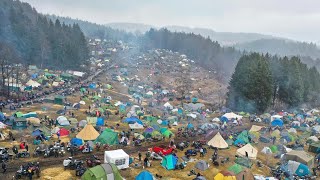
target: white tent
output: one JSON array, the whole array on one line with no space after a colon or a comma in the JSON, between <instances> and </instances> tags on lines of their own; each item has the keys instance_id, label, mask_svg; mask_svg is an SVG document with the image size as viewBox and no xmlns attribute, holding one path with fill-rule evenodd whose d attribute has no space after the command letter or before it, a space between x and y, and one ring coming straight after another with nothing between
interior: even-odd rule
<instances>
[{"instance_id":1,"label":"white tent","mask_svg":"<svg viewBox=\"0 0 320 180\"><path fill-rule=\"evenodd\" d=\"M124 169L129 167L129 156L126 152L121 149L116 150L106 151L105 150L104 157L104 163L112 163L116 165L118 169Z\"/></svg>"},{"instance_id":2,"label":"white tent","mask_svg":"<svg viewBox=\"0 0 320 180\"><path fill-rule=\"evenodd\" d=\"M136 123L133 124L129 124L130 129L143 129L144 128L143 125L140 124L136 122Z\"/></svg>"},{"instance_id":3,"label":"white tent","mask_svg":"<svg viewBox=\"0 0 320 180\"><path fill-rule=\"evenodd\" d=\"M250 144L246 144L246 145L240 148L236 151L237 155L241 156L242 157L246 157L248 154L248 158L252 159L256 159L257 155L258 152L256 148L255 148Z\"/></svg>"},{"instance_id":4,"label":"white tent","mask_svg":"<svg viewBox=\"0 0 320 180\"><path fill-rule=\"evenodd\" d=\"M67 118L63 116L59 116L57 119L58 123L62 126L69 126L70 124L70 123L67 119Z\"/></svg>"},{"instance_id":5,"label":"white tent","mask_svg":"<svg viewBox=\"0 0 320 180\"><path fill-rule=\"evenodd\" d=\"M153 92L150 91L146 93L147 95L152 96L153 96Z\"/></svg>"},{"instance_id":6,"label":"white tent","mask_svg":"<svg viewBox=\"0 0 320 180\"><path fill-rule=\"evenodd\" d=\"M178 122L176 121L172 124L174 126L178 126Z\"/></svg>"},{"instance_id":7,"label":"white tent","mask_svg":"<svg viewBox=\"0 0 320 180\"><path fill-rule=\"evenodd\" d=\"M166 102L163 106L170 109L173 109L173 106L168 102Z\"/></svg>"},{"instance_id":8,"label":"white tent","mask_svg":"<svg viewBox=\"0 0 320 180\"><path fill-rule=\"evenodd\" d=\"M298 121L293 121L292 124L294 126L300 126L300 122Z\"/></svg>"},{"instance_id":9,"label":"white tent","mask_svg":"<svg viewBox=\"0 0 320 180\"><path fill-rule=\"evenodd\" d=\"M210 146L218 148L228 148L228 144L227 143L223 138L219 132L207 143Z\"/></svg>"},{"instance_id":10,"label":"white tent","mask_svg":"<svg viewBox=\"0 0 320 180\"><path fill-rule=\"evenodd\" d=\"M267 154L272 154L272 150L268 147L264 147L261 151L262 153Z\"/></svg>"},{"instance_id":11,"label":"white tent","mask_svg":"<svg viewBox=\"0 0 320 180\"><path fill-rule=\"evenodd\" d=\"M311 136L307 138L307 140L311 140L315 142L318 142L320 140L315 136Z\"/></svg>"},{"instance_id":12,"label":"white tent","mask_svg":"<svg viewBox=\"0 0 320 180\"><path fill-rule=\"evenodd\" d=\"M37 87L41 86L41 84L37 82L30 79L26 84L28 86Z\"/></svg>"},{"instance_id":13,"label":"white tent","mask_svg":"<svg viewBox=\"0 0 320 180\"><path fill-rule=\"evenodd\" d=\"M220 122L220 119L216 117L216 118L213 119L212 122Z\"/></svg>"},{"instance_id":14,"label":"white tent","mask_svg":"<svg viewBox=\"0 0 320 180\"><path fill-rule=\"evenodd\" d=\"M260 131L263 127L263 126L252 125L251 130L250 128L249 132L256 132Z\"/></svg>"},{"instance_id":15,"label":"white tent","mask_svg":"<svg viewBox=\"0 0 320 180\"><path fill-rule=\"evenodd\" d=\"M59 86L59 82L54 82L53 81L52 86L57 87L55 86Z\"/></svg>"},{"instance_id":16,"label":"white tent","mask_svg":"<svg viewBox=\"0 0 320 180\"><path fill-rule=\"evenodd\" d=\"M192 117L194 120L197 116L197 115L193 113L191 113L187 114L188 117Z\"/></svg>"},{"instance_id":17,"label":"white tent","mask_svg":"<svg viewBox=\"0 0 320 180\"><path fill-rule=\"evenodd\" d=\"M279 115L278 115L275 115L271 116L271 121L269 122L271 122L276 119L280 119L284 117Z\"/></svg>"},{"instance_id":18,"label":"white tent","mask_svg":"<svg viewBox=\"0 0 320 180\"><path fill-rule=\"evenodd\" d=\"M293 128L291 128L287 131L290 133L292 133L297 134L297 130Z\"/></svg>"},{"instance_id":19,"label":"white tent","mask_svg":"<svg viewBox=\"0 0 320 180\"><path fill-rule=\"evenodd\" d=\"M84 105L86 104L85 101L80 101L79 104Z\"/></svg>"},{"instance_id":20,"label":"white tent","mask_svg":"<svg viewBox=\"0 0 320 180\"><path fill-rule=\"evenodd\" d=\"M223 115L225 117L229 120L234 119L238 119L238 120L242 119L243 116L238 115L232 112L231 113L227 113Z\"/></svg>"}]
</instances>

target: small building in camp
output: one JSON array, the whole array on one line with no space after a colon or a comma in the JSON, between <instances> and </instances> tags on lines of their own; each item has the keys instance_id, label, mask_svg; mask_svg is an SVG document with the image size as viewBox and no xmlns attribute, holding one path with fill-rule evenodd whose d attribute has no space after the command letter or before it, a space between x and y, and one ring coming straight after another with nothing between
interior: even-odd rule
<instances>
[{"instance_id":1,"label":"small building in camp","mask_svg":"<svg viewBox=\"0 0 320 180\"><path fill-rule=\"evenodd\" d=\"M104 156L104 162L107 163L112 163L116 165L118 169L125 169L129 167L129 156L126 152L121 149L119 149L117 150L105 151Z\"/></svg>"},{"instance_id":2,"label":"small building in camp","mask_svg":"<svg viewBox=\"0 0 320 180\"><path fill-rule=\"evenodd\" d=\"M314 165L314 156L311 155L304 151L301 151L293 150L285 154L285 158L288 162L290 160L294 161L307 165L309 167L313 167Z\"/></svg>"}]
</instances>

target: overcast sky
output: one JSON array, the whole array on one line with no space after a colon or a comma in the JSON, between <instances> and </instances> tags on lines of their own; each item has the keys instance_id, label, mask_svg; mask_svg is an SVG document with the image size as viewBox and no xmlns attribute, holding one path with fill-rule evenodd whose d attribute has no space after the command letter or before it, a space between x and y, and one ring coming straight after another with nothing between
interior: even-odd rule
<instances>
[{"instance_id":1,"label":"overcast sky","mask_svg":"<svg viewBox=\"0 0 320 180\"><path fill-rule=\"evenodd\" d=\"M320 43L320 0L22 0L28 2L40 12L76 18L102 24L113 22L126 22L150 24L155 26L176 25L195 27L203 27L212 29L216 31L229 32L253 32L273 35L303 41L310 41Z\"/></svg>"}]
</instances>

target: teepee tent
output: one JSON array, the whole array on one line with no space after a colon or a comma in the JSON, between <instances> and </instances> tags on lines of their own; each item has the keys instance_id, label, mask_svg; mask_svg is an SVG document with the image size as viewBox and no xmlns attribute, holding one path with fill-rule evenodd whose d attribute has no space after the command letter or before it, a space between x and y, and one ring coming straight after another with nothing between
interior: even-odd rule
<instances>
[{"instance_id":1,"label":"teepee tent","mask_svg":"<svg viewBox=\"0 0 320 180\"><path fill-rule=\"evenodd\" d=\"M227 143L223 138L219 132L207 143L210 146L218 148L228 148L228 144Z\"/></svg>"},{"instance_id":2,"label":"teepee tent","mask_svg":"<svg viewBox=\"0 0 320 180\"><path fill-rule=\"evenodd\" d=\"M246 156L250 159L256 159L257 155L258 152L256 148L255 148L250 144L246 144L246 145L241 148L240 148L236 151L237 155L241 156L242 157L246 157Z\"/></svg>"},{"instance_id":3,"label":"teepee tent","mask_svg":"<svg viewBox=\"0 0 320 180\"><path fill-rule=\"evenodd\" d=\"M76 137L86 141L89 140L93 140L98 139L96 138L100 135L99 134L94 128L91 124L87 124L76 136Z\"/></svg>"}]
</instances>

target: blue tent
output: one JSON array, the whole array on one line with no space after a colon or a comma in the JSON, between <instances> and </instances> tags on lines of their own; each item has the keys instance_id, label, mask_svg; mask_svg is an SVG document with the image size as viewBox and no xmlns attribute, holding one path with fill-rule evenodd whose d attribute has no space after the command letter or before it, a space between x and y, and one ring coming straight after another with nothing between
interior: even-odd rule
<instances>
[{"instance_id":1,"label":"blue tent","mask_svg":"<svg viewBox=\"0 0 320 180\"><path fill-rule=\"evenodd\" d=\"M234 141L234 145L242 144L246 144L244 140L240 139L238 139Z\"/></svg>"},{"instance_id":2,"label":"blue tent","mask_svg":"<svg viewBox=\"0 0 320 180\"><path fill-rule=\"evenodd\" d=\"M161 124L161 125L166 126L170 123L169 122L168 120L163 120Z\"/></svg>"},{"instance_id":3,"label":"blue tent","mask_svg":"<svg viewBox=\"0 0 320 180\"><path fill-rule=\"evenodd\" d=\"M177 157L172 155L172 154L165 156L162 161L161 164L162 166L168 170L170 170L174 169L177 163L178 163L178 159Z\"/></svg>"},{"instance_id":4,"label":"blue tent","mask_svg":"<svg viewBox=\"0 0 320 180\"><path fill-rule=\"evenodd\" d=\"M34 118L38 117L36 112L30 112L28 113L23 115L24 119L25 118L36 117Z\"/></svg>"},{"instance_id":5,"label":"blue tent","mask_svg":"<svg viewBox=\"0 0 320 180\"><path fill-rule=\"evenodd\" d=\"M103 126L104 124L104 119L102 117L98 117L100 118L97 118L96 126Z\"/></svg>"},{"instance_id":6,"label":"blue tent","mask_svg":"<svg viewBox=\"0 0 320 180\"><path fill-rule=\"evenodd\" d=\"M31 77L32 79L36 79L38 76L38 74L36 73L34 74L32 74Z\"/></svg>"},{"instance_id":7,"label":"blue tent","mask_svg":"<svg viewBox=\"0 0 320 180\"><path fill-rule=\"evenodd\" d=\"M187 128L190 129L194 128L193 124L189 123L188 122Z\"/></svg>"},{"instance_id":8,"label":"blue tent","mask_svg":"<svg viewBox=\"0 0 320 180\"><path fill-rule=\"evenodd\" d=\"M283 125L283 121L280 119L276 119L271 122L271 126L277 126L282 127Z\"/></svg>"},{"instance_id":9,"label":"blue tent","mask_svg":"<svg viewBox=\"0 0 320 180\"><path fill-rule=\"evenodd\" d=\"M224 116L221 116L220 119L220 121L224 122L228 122L228 118Z\"/></svg>"},{"instance_id":10,"label":"blue tent","mask_svg":"<svg viewBox=\"0 0 320 180\"><path fill-rule=\"evenodd\" d=\"M169 129L166 128L162 128L158 131L162 134Z\"/></svg>"},{"instance_id":11,"label":"blue tent","mask_svg":"<svg viewBox=\"0 0 320 180\"><path fill-rule=\"evenodd\" d=\"M2 121L6 120L6 118L2 112L0 112L0 121Z\"/></svg>"},{"instance_id":12,"label":"blue tent","mask_svg":"<svg viewBox=\"0 0 320 180\"><path fill-rule=\"evenodd\" d=\"M83 144L83 140L79 138L72 138L70 141L71 144L77 146L79 146Z\"/></svg>"},{"instance_id":13,"label":"blue tent","mask_svg":"<svg viewBox=\"0 0 320 180\"><path fill-rule=\"evenodd\" d=\"M96 84L95 83L91 83L90 85L89 83L89 88L91 89L95 89L96 88Z\"/></svg>"},{"instance_id":14,"label":"blue tent","mask_svg":"<svg viewBox=\"0 0 320 180\"><path fill-rule=\"evenodd\" d=\"M42 134L42 131L38 129L37 129L32 132L32 136L36 136L34 137L39 136Z\"/></svg>"},{"instance_id":15,"label":"blue tent","mask_svg":"<svg viewBox=\"0 0 320 180\"><path fill-rule=\"evenodd\" d=\"M139 173L140 174L136 176L135 180L153 180L154 179L152 174L148 171L141 171L143 172Z\"/></svg>"},{"instance_id":16,"label":"blue tent","mask_svg":"<svg viewBox=\"0 0 320 180\"><path fill-rule=\"evenodd\" d=\"M160 126L156 125L155 123L153 126L152 124L152 128L156 130L160 129Z\"/></svg>"},{"instance_id":17,"label":"blue tent","mask_svg":"<svg viewBox=\"0 0 320 180\"><path fill-rule=\"evenodd\" d=\"M130 118L126 118L126 119L122 121L129 124L133 124L137 122L139 124L143 125L142 121L136 117L128 117Z\"/></svg>"}]
</instances>

